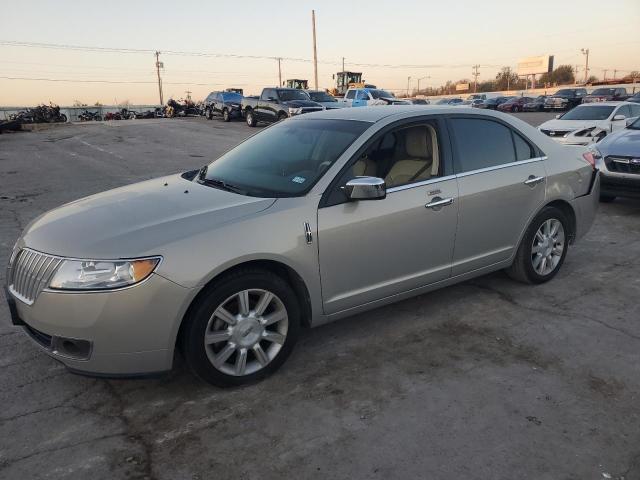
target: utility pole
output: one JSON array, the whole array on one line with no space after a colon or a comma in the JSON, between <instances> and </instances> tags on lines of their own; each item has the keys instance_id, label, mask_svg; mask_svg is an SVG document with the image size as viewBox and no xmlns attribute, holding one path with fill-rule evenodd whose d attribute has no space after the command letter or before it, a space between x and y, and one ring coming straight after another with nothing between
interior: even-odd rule
<instances>
[{"instance_id":1,"label":"utility pole","mask_svg":"<svg viewBox=\"0 0 640 480\"><path fill-rule=\"evenodd\" d=\"M345 69L345 57L342 57L342 70L344 73Z\"/></svg>"},{"instance_id":2,"label":"utility pole","mask_svg":"<svg viewBox=\"0 0 640 480\"><path fill-rule=\"evenodd\" d=\"M603 81L606 81L606 75L608 71L608 69L604 69L603 72Z\"/></svg>"},{"instance_id":3,"label":"utility pole","mask_svg":"<svg viewBox=\"0 0 640 480\"><path fill-rule=\"evenodd\" d=\"M615 81L616 77L617 71L615 68L613 71L613 78Z\"/></svg>"},{"instance_id":4,"label":"utility pole","mask_svg":"<svg viewBox=\"0 0 640 480\"><path fill-rule=\"evenodd\" d=\"M409 75L407 82L407 97L409 97L410 84L411 78Z\"/></svg>"},{"instance_id":5,"label":"utility pole","mask_svg":"<svg viewBox=\"0 0 640 480\"><path fill-rule=\"evenodd\" d=\"M478 92L477 91L477 79L479 75L479 69L480 65L477 64L473 66L473 72L472 74L474 78L474 93Z\"/></svg>"},{"instance_id":6,"label":"utility pole","mask_svg":"<svg viewBox=\"0 0 640 480\"><path fill-rule=\"evenodd\" d=\"M316 34L316 32L315 10L312 10L312 16L313 38L313 44L314 66L314 75L315 89L318 90L318 81L317 58Z\"/></svg>"},{"instance_id":7,"label":"utility pole","mask_svg":"<svg viewBox=\"0 0 640 480\"><path fill-rule=\"evenodd\" d=\"M588 47L587 49L582 48L581 51L585 56L586 58L585 67L584 80L584 84L586 85L588 77L588 73L589 69L588 65L589 59L589 51Z\"/></svg>"},{"instance_id":8,"label":"utility pole","mask_svg":"<svg viewBox=\"0 0 640 480\"><path fill-rule=\"evenodd\" d=\"M164 105L163 98L163 94L161 78L160 73L160 68L163 68L163 63L159 61L159 56L161 52L156 50L155 54L156 58L156 64L158 83L160 105Z\"/></svg>"},{"instance_id":9,"label":"utility pole","mask_svg":"<svg viewBox=\"0 0 640 480\"><path fill-rule=\"evenodd\" d=\"M420 92L420 81L425 79L429 79L431 78L430 76L426 76L417 79L417 85L418 95Z\"/></svg>"},{"instance_id":10,"label":"utility pole","mask_svg":"<svg viewBox=\"0 0 640 480\"><path fill-rule=\"evenodd\" d=\"M277 57L276 59L278 63L278 74L279 80L278 85L279 87L282 86L282 82L281 63L281 57Z\"/></svg>"}]
</instances>

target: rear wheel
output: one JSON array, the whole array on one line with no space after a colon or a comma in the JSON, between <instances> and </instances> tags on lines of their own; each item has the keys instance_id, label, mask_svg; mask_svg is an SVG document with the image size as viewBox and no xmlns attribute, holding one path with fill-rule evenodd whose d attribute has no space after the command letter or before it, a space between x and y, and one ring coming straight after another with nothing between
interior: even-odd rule
<instances>
[{"instance_id":1,"label":"rear wheel","mask_svg":"<svg viewBox=\"0 0 640 480\"><path fill-rule=\"evenodd\" d=\"M252 110L247 110L245 114L246 120L247 125L251 127L255 127L257 124L254 113Z\"/></svg>"},{"instance_id":2,"label":"rear wheel","mask_svg":"<svg viewBox=\"0 0 640 480\"><path fill-rule=\"evenodd\" d=\"M562 211L554 207L545 207L534 219L527 229L516 254L513 264L507 269L507 273L516 280L526 283L537 284L549 281L556 275L563 263L568 249L569 227L568 219Z\"/></svg>"},{"instance_id":3,"label":"rear wheel","mask_svg":"<svg viewBox=\"0 0 640 480\"><path fill-rule=\"evenodd\" d=\"M279 368L291 352L298 336L300 321L300 310L297 298L289 285L280 277L268 271L256 270L240 270L225 277L205 291L194 307L182 334L182 350L188 364L195 374L208 382L220 386L230 386L250 383L264 378Z\"/></svg>"}]
</instances>

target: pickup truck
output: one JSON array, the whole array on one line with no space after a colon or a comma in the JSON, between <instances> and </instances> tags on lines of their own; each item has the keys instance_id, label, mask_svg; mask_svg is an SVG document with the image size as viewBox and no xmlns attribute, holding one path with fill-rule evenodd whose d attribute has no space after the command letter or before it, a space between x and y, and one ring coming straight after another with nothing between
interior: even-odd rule
<instances>
[{"instance_id":1,"label":"pickup truck","mask_svg":"<svg viewBox=\"0 0 640 480\"><path fill-rule=\"evenodd\" d=\"M623 101L627 100L630 96L625 88L598 88L586 96L584 98L582 103L589 103L611 101Z\"/></svg>"},{"instance_id":2,"label":"pickup truck","mask_svg":"<svg viewBox=\"0 0 640 480\"><path fill-rule=\"evenodd\" d=\"M588 94L585 88L571 88L569 89L561 89L554 94L546 98L544 106L545 110L569 110L582 103L583 98Z\"/></svg>"},{"instance_id":3,"label":"pickup truck","mask_svg":"<svg viewBox=\"0 0 640 480\"><path fill-rule=\"evenodd\" d=\"M349 107L371 106L380 105L400 105L409 104L409 102L398 99L391 93L381 89L373 88L349 88L346 93L343 102Z\"/></svg>"},{"instance_id":4,"label":"pickup truck","mask_svg":"<svg viewBox=\"0 0 640 480\"><path fill-rule=\"evenodd\" d=\"M312 101L307 93L299 89L287 88L264 88L259 98L255 98L247 97L243 98L241 106L242 110L242 114L245 119L248 126L252 127L256 126L258 122L269 123L273 123L291 116L323 110L323 106L316 102Z\"/></svg>"}]
</instances>

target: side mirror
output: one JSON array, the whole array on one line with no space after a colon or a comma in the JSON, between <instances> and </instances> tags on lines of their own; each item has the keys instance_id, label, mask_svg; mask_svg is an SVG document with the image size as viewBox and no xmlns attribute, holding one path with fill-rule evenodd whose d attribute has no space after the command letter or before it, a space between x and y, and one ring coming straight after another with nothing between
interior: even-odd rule
<instances>
[{"instance_id":1,"label":"side mirror","mask_svg":"<svg viewBox=\"0 0 640 480\"><path fill-rule=\"evenodd\" d=\"M352 200L378 200L386 198L386 186L385 181L381 178L363 176L365 177L357 177L349 181L343 188L348 198Z\"/></svg>"},{"instance_id":2,"label":"side mirror","mask_svg":"<svg viewBox=\"0 0 640 480\"><path fill-rule=\"evenodd\" d=\"M627 117L624 115L622 114L618 114L614 116L612 120L614 121L618 121L625 120Z\"/></svg>"}]
</instances>

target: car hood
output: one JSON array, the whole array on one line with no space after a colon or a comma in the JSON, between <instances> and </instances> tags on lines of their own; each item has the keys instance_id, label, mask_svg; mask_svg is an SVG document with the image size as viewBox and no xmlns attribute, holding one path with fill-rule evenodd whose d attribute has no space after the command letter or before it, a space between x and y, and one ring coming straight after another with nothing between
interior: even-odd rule
<instances>
[{"instance_id":1,"label":"car hood","mask_svg":"<svg viewBox=\"0 0 640 480\"><path fill-rule=\"evenodd\" d=\"M334 109L347 107L344 103L339 101L335 102L327 101L329 102L315 102L317 103L322 106L323 106L328 109Z\"/></svg>"},{"instance_id":2,"label":"car hood","mask_svg":"<svg viewBox=\"0 0 640 480\"><path fill-rule=\"evenodd\" d=\"M303 107L320 107L322 106L318 103L310 100L292 100L288 101L283 101L282 104L288 107L296 108Z\"/></svg>"},{"instance_id":3,"label":"car hood","mask_svg":"<svg viewBox=\"0 0 640 480\"><path fill-rule=\"evenodd\" d=\"M186 180L180 174L128 185L74 201L43 214L28 225L20 244L49 254L81 258L112 259L161 254L164 246L269 208L276 200L245 196L206 186Z\"/></svg>"},{"instance_id":4,"label":"car hood","mask_svg":"<svg viewBox=\"0 0 640 480\"><path fill-rule=\"evenodd\" d=\"M602 141L598 143L598 148L604 156L612 155L619 156L631 156L640 158L640 130L636 130L627 128L606 136Z\"/></svg>"},{"instance_id":5,"label":"car hood","mask_svg":"<svg viewBox=\"0 0 640 480\"><path fill-rule=\"evenodd\" d=\"M594 127L608 128L606 121L586 120L570 120L554 119L543 123L539 127L540 129L549 130L574 131L580 129Z\"/></svg>"}]
</instances>

